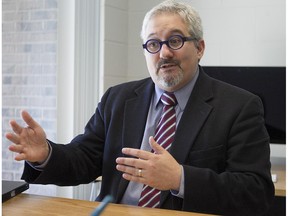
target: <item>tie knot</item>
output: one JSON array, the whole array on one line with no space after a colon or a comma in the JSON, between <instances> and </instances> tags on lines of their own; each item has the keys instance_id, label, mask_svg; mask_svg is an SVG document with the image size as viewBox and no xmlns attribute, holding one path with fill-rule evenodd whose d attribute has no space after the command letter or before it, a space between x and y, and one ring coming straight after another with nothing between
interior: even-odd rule
<instances>
[{"instance_id":1,"label":"tie knot","mask_svg":"<svg viewBox=\"0 0 288 216\"><path fill-rule=\"evenodd\" d=\"M161 100L164 105L173 106L177 105L177 100L174 94L175 93L165 92L161 95Z\"/></svg>"}]
</instances>

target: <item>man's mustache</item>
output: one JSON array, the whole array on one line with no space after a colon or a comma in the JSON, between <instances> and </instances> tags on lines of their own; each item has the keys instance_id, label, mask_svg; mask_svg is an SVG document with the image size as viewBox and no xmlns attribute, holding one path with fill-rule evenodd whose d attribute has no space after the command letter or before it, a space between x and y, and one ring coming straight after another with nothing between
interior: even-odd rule
<instances>
[{"instance_id":1,"label":"man's mustache","mask_svg":"<svg viewBox=\"0 0 288 216\"><path fill-rule=\"evenodd\" d=\"M159 70L160 69L162 65L167 64L174 64L180 67L181 69L180 65L180 61L172 59L160 59L160 60L157 65L157 70Z\"/></svg>"}]
</instances>

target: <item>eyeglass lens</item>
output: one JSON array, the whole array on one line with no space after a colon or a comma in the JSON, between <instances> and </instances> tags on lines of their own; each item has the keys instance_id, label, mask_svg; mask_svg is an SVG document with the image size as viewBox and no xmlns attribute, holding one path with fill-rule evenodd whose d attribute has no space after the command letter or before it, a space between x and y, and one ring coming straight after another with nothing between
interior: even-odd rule
<instances>
[{"instance_id":1,"label":"eyeglass lens","mask_svg":"<svg viewBox=\"0 0 288 216\"><path fill-rule=\"evenodd\" d=\"M169 48L173 49L177 49L181 48L184 42L182 37L178 36L172 36L166 41L164 41L162 42L155 39L152 39L147 42L147 50L150 52L155 53L153 52L158 52L161 48L164 43L168 45Z\"/></svg>"}]
</instances>

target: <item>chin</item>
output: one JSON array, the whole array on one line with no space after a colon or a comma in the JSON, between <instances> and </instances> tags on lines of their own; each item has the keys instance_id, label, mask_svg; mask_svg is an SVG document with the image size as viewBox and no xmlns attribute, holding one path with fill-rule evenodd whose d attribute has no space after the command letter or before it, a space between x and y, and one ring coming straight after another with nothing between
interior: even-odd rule
<instances>
[{"instance_id":1,"label":"chin","mask_svg":"<svg viewBox=\"0 0 288 216\"><path fill-rule=\"evenodd\" d=\"M160 86L162 86L166 89L173 89L177 87L182 81L184 76L183 73L176 73L178 74L171 76L173 75L159 76L158 77L157 82L158 82Z\"/></svg>"}]
</instances>

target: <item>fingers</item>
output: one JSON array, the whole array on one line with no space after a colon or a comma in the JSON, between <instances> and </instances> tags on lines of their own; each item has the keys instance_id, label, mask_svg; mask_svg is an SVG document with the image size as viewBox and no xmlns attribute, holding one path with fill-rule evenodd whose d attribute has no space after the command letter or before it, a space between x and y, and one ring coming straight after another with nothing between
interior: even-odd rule
<instances>
[{"instance_id":1,"label":"fingers","mask_svg":"<svg viewBox=\"0 0 288 216\"><path fill-rule=\"evenodd\" d=\"M10 145L8 148L11 152L18 153L15 157L15 160L18 161L24 160L26 159L26 155L22 152L24 152L24 147L21 145ZM6 137L10 140L11 140L13 139L9 136L12 134L7 134ZM13 142L17 144L16 140L15 142L14 140Z\"/></svg>"},{"instance_id":2,"label":"fingers","mask_svg":"<svg viewBox=\"0 0 288 216\"><path fill-rule=\"evenodd\" d=\"M128 174L127 173L123 173L122 177L127 180L130 181L132 181L144 184L145 182L146 184L146 181L144 177L137 176Z\"/></svg>"},{"instance_id":3,"label":"fingers","mask_svg":"<svg viewBox=\"0 0 288 216\"><path fill-rule=\"evenodd\" d=\"M22 131L23 127L20 126L15 120L11 120L10 123L10 125L12 129L16 134L20 134Z\"/></svg>"},{"instance_id":4,"label":"fingers","mask_svg":"<svg viewBox=\"0 0 288 216\"><path fill-rule=\"evenodd\" d=\"M134 158L124 157L119 157L116 159L117 167L116 165L117 170L132 176L136 176L137 178L138 173L137 173L139 169L144 170L145 170L151 165L148 161L152 159L152 158L156 156L154 153L138 149L128 148L122 148L122 153L129 156L131 156ZM158 154L165 152L165 149L160 146L154 139L152 136L149 138L149 142L154 151Z\"/></svg>"},{"instance_id":5,"label":"fingers","mask_svg":"<svg viewBox=\"0 0 288 216\"><path fill-rule=\"evenodd\" d=\"M142 168L140 169L146 168L145 161L141 159L130 158L120 157L116 159L116 163L120 166L118 168L116 167L118 170L121 169L120 171L124 171L124 172L128 171L128 173L133 174L135 172L135 168ZM132 168L134 169L129 169ZM136 171L138 171L137 169Z\"/></svg>"},{"instance_id":6,"label":"fingers","mask_svg":"<svg viewBox=\"0 0 288 216\"><path fill-rule=\"evenodd\" d=\"M154 151L156 154L163 154L166 150L156 142L153 136L150 136L149 139L149 143L151 147Z\"/></svg>"},{"instance_id":7,"label":"fingers","mask_svg":"<svg viewBox=\"0 0 288 216\"><path fill-rule=\"evenodd\" d=\"M127 180L130 181L136 181L142 183L143 183L144 179L144 175L143 173L147 166L146 162L149 157L150 153L151 155L152 153L137 149L124 148L122 151L125 154L130 155L135 157L137 158L118 157L116 160L116 164L117 162L116 168L117 170L122 172L123 173L122 177Z\"/></svg>"},{"instance_id":8,"label":"fingers","mask_svg":"<svg viewBox=\"0 0 288 216\"><path fill-rule=\"evenodd\" d=\"M15 144L10 145L8 148L11 152L18 153L16 157L15 156L15 160L24 160L22 159L24 155L22 153L24 152L24 148L23 145L19 145L20 141L18 136L14 134L10 133L7 133L6 136L6 138L10 140L10 141L14 143ZM19 155L20 153L21 155L21 156Z\"/></svg>"},{"instance_id":9,"label":"fingers","mask_svg":"<svg viewBox=\"0 0 288 216\"><path fill-rule=\"evenodd\" d=\"M121 152L127 155L142 159L146 160L150 159L152 155L151 155L152 153L150 152L138 149L127 148L123 148ZM158 154L162 154L162 153L166 152L166 150L156 142L152 136L150 136L149 139L149 143L151 147L154 151L154 152Z\"/></svg>"},{"instance_id":10,"label":"fingers","mask_svg":"<svg viewBox=\"0 0 288 216\"><path fill-rule=\"evenodd\" d=\"M116 167L118 171L119 171L123 172L122 177L127 180L141 183L145 183L145 170L140 168L131 167L123 165L117 165Z\"/></svg>"},{"instance_id":11,"label":"fingers","mask_svg":"<svg viewBox=\"0 0 288 216\"><path fill-rule=\"evenodd\" d=\"M117 170L123 172L125 174L129 174L127 175L134 176L139 178L143 177L143 169L141 168L137 168L123 165L119 165L119 163L116 167Z\"/></svg>"},{"instance_id":12,"label":"fingers","mask_svg":"<svg viewBox=\"0 0 288 216\"><path fill-rule=\"evenodd\" d=\"M39 126L37 122L33 119L27 111L23 110L21 113L23 119L26 123L27 125L33 129Z\"/></svg>"},{"instance_id":13,"label":"fingers","mask_svg":"<svg viewBox=\"0 0 288 216\"><path fill-rule=\"evenodd\" d=\"M16 153L20 153L23 152L23 146L21 145L10 145L9 148L9 150Z\"/></svg>"},{"instance_id":14,"label":"fingers","mask_svg":"<svg viewBox=\"0 0 288 216\"><path fill-rule=\"evenodd\" d=\"M117 158L116 161L119 164L116 167L117 170L123 173L122 176L125 179L129 181L142 182L143 174L143 172L141 168L137 168L129 166L123 165L121 163L122 158Z\"/></svg>"},{"instance_id":15,"label":"fingers","mask_svg":"<svg viewBox=\"0 0 288 216\"><path fill-rule=\"evenodd\" d=\"M20 141L18 136L13 133L6 133L5 136L7 139L16 144L19 144Z\"/></svg>"},{"instance_id":16,"label":"fingers","mask_svg":"<svg viewBox=\"0 0 288 216\"><path fill-rule=\"evenodd\" d=\"M122 151L123 154L131 156L145 160L148 160L151 156L152 153L150 152L138 149L128 148L123 148Z\"/></svg>"},{"instance_id":17,"label":"fingers","mask_svg":"<svg viewBox=\"0 0 288 216\"><path fill-rule=\"evenodd\" d=\"M177 162L168 151L167 151L155 141L153 137L149 137L149 143L151 147L154 151L154 153L142 150L129 148L123 148L122 151L125 155L131 156L133 157L118 157L116 160L116 169L124 174L121 175L125 180L132 181L142 183L161 190L167 190L171 189L178 188L178 177L181 173L181 169L179 164ZM180 171L178 175L178 167ZM161 179L165 179L164 183ZM176 174L174 173L176 169Z\"/></svg>"},{"instance_id":18,"label":"fingers","mask_svg":"<svg viewBox=\"0 0 288 216\"><path fill-rule=\"evenodd\" d=\"M26 157L24 153L20 153L15 156L15 160L18 161L26 160Z\"/></svg>"},{"instance_id":19,"label":"fingers","mask_svg":"<svg viewBox=\"0 0 288 216\"><path fill-rule=\"evenodd\" d=\"M23 119L29 127L33 129L37 127L38 126L39 126L37 122L35 121L34 120L27 111L22 111L22 113L21 114ZM16 134L20 134L22 132L23 128L23 127L18 124L15 120L11 120L10 123L10 125L12 129Z\"/></svg>"}]
</instances>

